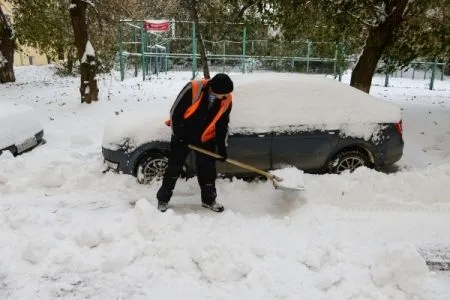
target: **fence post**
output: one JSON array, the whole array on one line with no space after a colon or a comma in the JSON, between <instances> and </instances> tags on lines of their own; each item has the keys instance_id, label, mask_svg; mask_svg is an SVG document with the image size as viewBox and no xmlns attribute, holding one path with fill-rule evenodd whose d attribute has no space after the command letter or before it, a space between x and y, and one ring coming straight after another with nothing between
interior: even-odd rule
<instances>
[{"instance_id":1,"label":"fence post","mask_svg":"<svg viewBox=\"0 0 450 300\"><path fill-rule=\"evenodd\" d=\"M435 59L432 67L432 72L431 77L429 89L432 90L433 90L434 86L434 82L436 73L437 61L436 57Z\"/></svg>"},{"instance_id":2,"label":"fence post","mask_svg":"<svg viewBox=\"0 0 450 300\"><path fill-rule=\"evenodd\" d=\"M197 67L197 61L196 56L197 52L196 45L197 41L196 40L196 31L195 24L193 21L192 26L192 79L195 79Z\"/></svg>"},{"instance_id":3,"label":"fence post","mask_svg":"<svg viewBox=\"0 0 450 300\"><path fill-rule=\"evenodd\" d=\"M339 62L339 82L342 82L343 69L343 65L344 65L346 61L345 56L345 37L341 37L339 44L340 47L338 48Z\"/></svg>"},{"instance_id":4,"label":"fence post","mask_svg":"<svg viewBox=\"0 0 450 300\"><path fill-rule=\"evenodd\" d=\"M124 79L124 71L123 52L123 39L122 26L122 22L119 21L118 26L118 32L119 38L118 36L119 48L119 61L120 71L121 81L125 80Z\"/></svg>"},{"instance_id":5,"label":"fence post","mask_svg":"<svg viewBox=\"0 0 450 300\"><path fill-rule=\"evenodd\" d=\"M336 77L337 72L337 68L338 52L338 44L335 45L334 63L333 68L333 73L335 79Z\"/></svg>"},{"instance_id":6,"label":"fence post","mask_svg":"<svg viewBox=\"0 0 450 300\"><path fill-rule=\"evenodd\" d=\"M387 62L385 68L385 82L384 87L388 87L389 83L389 72L390 58L387 58Z\"/></svg>"},{"instance_id":7,"label":"fence post","mask_svg":"<svg viewBox=\"0 0 450 300\"><path fill-rule=\"evenodd\" d=\"M144 34L145 21L142 21L141 24L141 55L142 73L143 81L145 81L145 55L144 57L145 51L145 32Z\"/></svg>"},{"instance_id":8,"label":"fence post","mask_svg":"<svg viewBox=\"0 0 450 300\"><path fill-rule=\"evenodd\" d=\"M168 64L167 51L165 51L164 61L165 65L165 74L167 74L168 68Z\"/></svg>"},{"instance_id":9,"label":"fence post","mask_svg":"<svg viewBox=\"0 0 450 300\"><path fill-rule=\"evenodd\" d=\"M311 43L308 39L307 42L307 57L306 72L309 73L309 63Z\"/></svg>"},{"instance_id":10,"label":"fence post","mask_svg":"<svg viewBox=\"0 0 450 300\"><path fill-rule=\"evenodd\" d=\"M244 26L243 33L243 46L242 63L243 63L242 68L242 73L246 73L246 61L245 63L246 57L246 37L247 33L246 30L246 26Z\"/></svg>"},{"instance_id":11,"label":"fence post","mask_svg":"<svg viewBox=\"0 0 450 300\"><path fill-rule=\"evenodd\" d=\"M226 42L227 41L223 40L223 73L225 73L226 59Z\"/></svg>"},{"instance_id":12,"label":"fence post","mask_svg":"<svg viewBox=\"0 0 450 300\"><path fill-rule=\"evenodd\" d=\"M133 43L134 53L136 53L138 52L137 39L137 28L133 28ZM138 57L136 56L134 56L134 77L137 77L138 75Z\"/></svg>"}]
</instances>

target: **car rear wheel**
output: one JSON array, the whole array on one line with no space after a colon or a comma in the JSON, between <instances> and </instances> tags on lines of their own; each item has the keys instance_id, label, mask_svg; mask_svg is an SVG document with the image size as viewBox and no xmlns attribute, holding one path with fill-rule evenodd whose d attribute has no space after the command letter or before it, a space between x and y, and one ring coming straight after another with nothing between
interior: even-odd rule
<instances>
[{"instance_id":1,"label":"car rear wheel","mask_svg":"<svg viewBox=\"0 0 450 300\"><path fill-rule=\"evenodd\" d=\"M168 165L168 156L164 154L160 153L150 153L141 159L138 165L136 176L139 183L144 184L149 184L154 181L162 180L165 171Z\"/></svg>"},{"instance_id":2,"label":"car rear wheel","mask_svg":"<svg viewBox=\"0 0 450 300\"><path fill-rule=\"evenodd\" d=\"M351 172L360 167L364 166L368 167L370 164L369 158L361 152L357 151L346 151L338 154L335 158L330 161L329 166L329 172L339 174L347 170Z\"/></svg>"}]
</instances>

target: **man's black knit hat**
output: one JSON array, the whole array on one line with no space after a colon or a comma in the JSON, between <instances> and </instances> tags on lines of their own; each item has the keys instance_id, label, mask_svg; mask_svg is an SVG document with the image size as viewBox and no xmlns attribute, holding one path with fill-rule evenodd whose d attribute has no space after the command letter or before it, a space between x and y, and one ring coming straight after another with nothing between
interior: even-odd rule
<instances>
[{"instance_id":1,"label":"man's black knit hat","mask_svg":"<svg viewBox=\"0 0 450 300\"><path fill-rule=\"evenodd\" d=\"M217 73L210 81L210 85L213 92L217 94L227 94L232 92L234 87L233 86L233 82L229 76L223 73Z\"/></svg>"}]
</instances>

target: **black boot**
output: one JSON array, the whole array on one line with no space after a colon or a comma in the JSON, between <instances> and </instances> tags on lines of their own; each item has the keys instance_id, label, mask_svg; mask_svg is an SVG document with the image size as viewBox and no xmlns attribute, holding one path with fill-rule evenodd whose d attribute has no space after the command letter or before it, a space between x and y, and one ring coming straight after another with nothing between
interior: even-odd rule
<instances>
[{"instance_id":1,"label":"black boot","mask_svg":"<svg viewBox=\"0 0 450 300\"><path fill-rule=\"evenodd\" d=\"M215 201L211 202L213 203L203 203L202 201L202 207L208 208L209 209L215 212L223 212L224 210L224 206L219 203L218 203Z\"/></svg>"},{"instance_id":2,"label":"black boot","mask_svg":"<svg viewBox=\"0 0 450 300\"><path fill-rule=\"evenodd\" d=\"M162 212L163 212L167 211L168 207L168 204L173 193L172 190L167 188L163 185L158 191L157 194L158 204L157 208Z\"/></svg>"},{"instance_id":3,"label":"black boot","mask_svg":"<svg viewBox=\"0 0 450 300\"><path fill-rule=\"evenodd\" d=\"M158 199L158 210L162 212L166 212L168 208L168 202L160 201Z\"/></svg>"},{"instance_id":4,"label":"black boot","mask_svg":"<svg viewBox=\"0 0 450 300\"><path fill-rule=\"evenodd\" d=\"M202 206L216 212L222 212L224 211L224 207L220 204L215 201L216 197L217 197L215 185L213 184L205 184L200 186L201 190Z\"/></svg>"}]
</instances>

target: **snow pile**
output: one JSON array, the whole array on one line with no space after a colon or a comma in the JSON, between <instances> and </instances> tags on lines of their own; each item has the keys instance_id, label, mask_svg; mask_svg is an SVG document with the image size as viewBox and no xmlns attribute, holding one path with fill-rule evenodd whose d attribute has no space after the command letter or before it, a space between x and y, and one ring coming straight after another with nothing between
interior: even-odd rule
<instances>
[{"instance_id":1,"label":"snow pile","mask_svg":"<svg viewBox=\"0 0 450 300\"><path fill-rule=\"evenodd\" d=\"M272 174L281 179L279 182L276 180L281 188L291 189L296 190L303 190L304 188L303 174L304 172L295 167L286 167L284 168L271 171Z\"/></svg>"},{"instance_id":2,"label":"snow pile","mask_svg":"<svg viewBox=\"0 0 450 300\"><path fill-rule=\"evenodd\" d=\"M180 297L180 288L188 299L210 295L217 299L253 298L296 299L300 293L312 299L405 299L422 296L430 276L423 260L412 246L394 245L386 248L375 244L367 245L342 241L326 233L334 228L334 232L340 232L339 223L307 217L302 221L295 219L247 218L228 211L221 215L178 214L171 210L164 214L159 213L154 206L144 199L140 199L132 210L119 214L113 210L102 210L102 216L89 213L84 219L88 226L79 222L81 216L87 212L66 209L56 212L54 220L41 210L20 216L20 227L14 227L26 237L43 230L49 235L39 239L39 235L30 242L15 245L16 250L22 253L21 261L7 252L2 252L7 262L4 283L13 298L39 291L43 297L74 297L99 299L113 295L123 297L135 295L154 298L169 298ZM28 283L33 277L22 278L20 290L16 278L22 272L31 272L42 278L39 287ZM12 216L0 218L5 238L14 236L6 220L19 217L15 211ZM317 227L299 228L301 222L305 224L313 222Z\"/></svg>"},{"instance_id":3,"label":"snow pile","mask_svg":"<svg viewBox=\"0 0 450 300\"><path fill-rule=\"evenodd\" d=\"M376 260L371 268L371 275L373 280L378 287L390 287L392 290L397 288L408 294L420 294L427 279L428 275L428 268L424 260L420 255L415 248L408 244L407 245L399 244L388 246L384 253L379 254L379 256Z\"/></svg>"}]
</instances>

